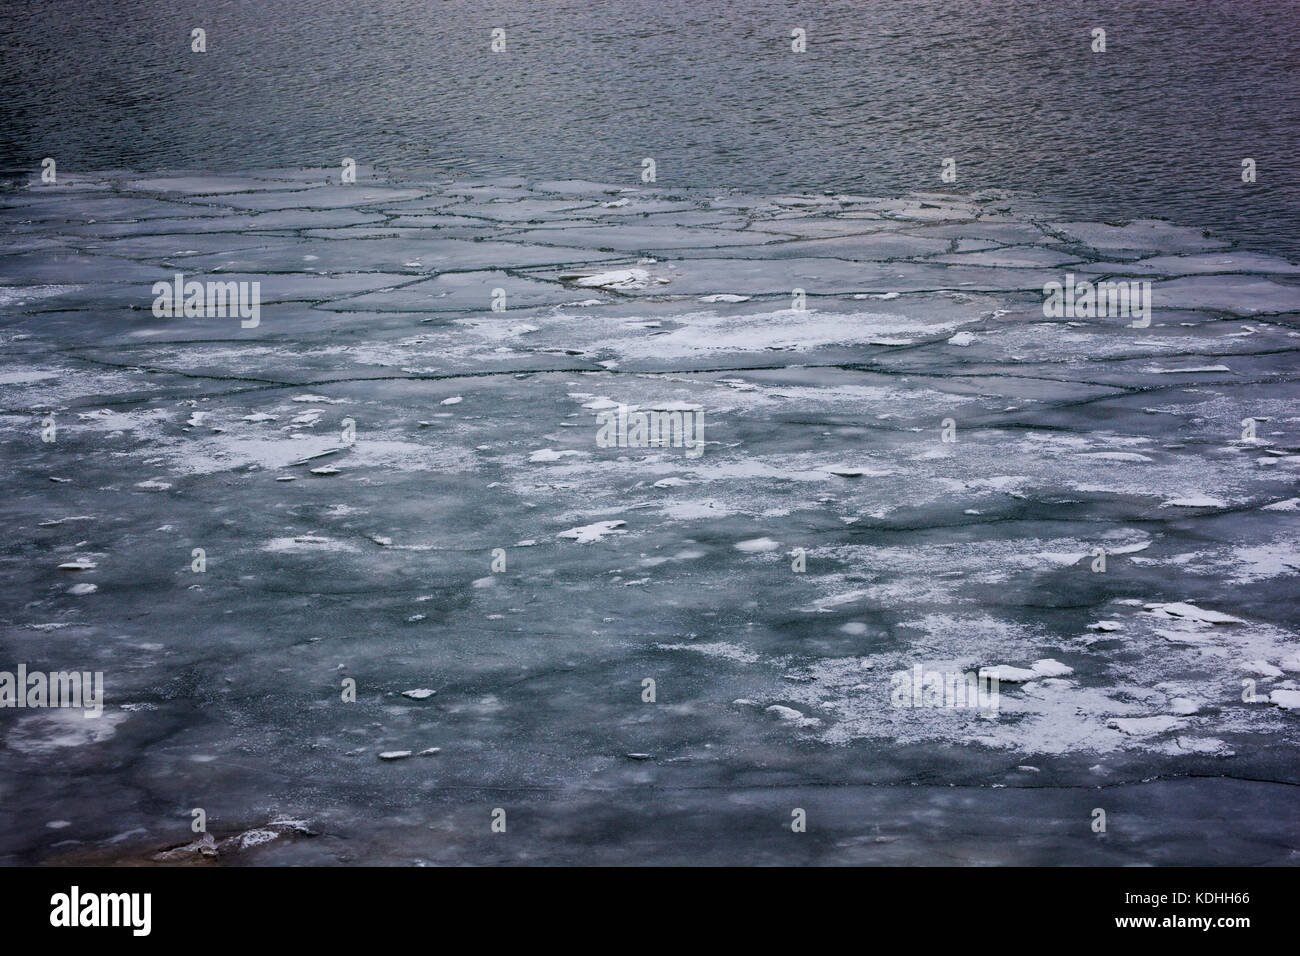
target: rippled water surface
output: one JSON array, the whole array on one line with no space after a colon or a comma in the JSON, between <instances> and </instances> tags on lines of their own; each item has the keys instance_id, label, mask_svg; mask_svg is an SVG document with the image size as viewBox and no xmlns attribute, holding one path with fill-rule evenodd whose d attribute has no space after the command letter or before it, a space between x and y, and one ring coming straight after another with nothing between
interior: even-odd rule
<instances>
[{"instance_id":1,"label":"rippled water surface","mask_svg":"<svg viewBox=\"0 0 1300 956\"><path fill-rule=\"evenodd\" d=\"M661 184L751 189L825 188L887 195L936 186L943 157L957 159L960 187L999 186L1042 196L1073 216L1100 221L1158 215L1294 256L1300 246L1299 32L1296 5L1285 0L1067 3L930 0L903 3L656 0L474 2L431 0L212 2L199 15L171 2L58 2L0 7L0 166L26 170L52 155L67 169L233 169L338 163L342 156L389 167L531 177L636 181L642 157L656 158ZM1241 158L1257 160L1260 180L1248 187L1239 180ZM808 53L788 52L794 26L808 30ZM189 32L207 29L208 53L189 53ZM489 53L490 30L507 30L507 53ZM1107 30L1107 53L1090 52L1092 28Z\"/></svg>"}]
</instances>

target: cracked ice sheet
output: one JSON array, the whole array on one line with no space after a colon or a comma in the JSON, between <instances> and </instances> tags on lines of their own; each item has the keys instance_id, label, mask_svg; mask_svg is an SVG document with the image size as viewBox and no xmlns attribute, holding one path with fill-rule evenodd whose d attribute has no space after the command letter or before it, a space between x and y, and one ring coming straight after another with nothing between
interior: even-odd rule
<instances>
[{"instance_id":1,"label":"cracked ice sheet","mask_svg":"<svg viewBox=\"0 0 1300 956\"><path fill-rule=\"evenodd\" d=\"M0 256L0 438L7 460L3 637L9 658L52 667L101 663L112 676L113 734L90 737L31 720L6 738L25 789L7 794L5 853L38 860L47 813L77 816L92 844L113 816L162 833L154 807L181 805L197 787L231 805L257 805L271 791L349 831L439 798L411 781L413 761L381 762L377 753L439 747L440 784L451 790L519 786L569 793L656 784L735 792L807 780L1000 786L1031 760L1047 786L1093 786L1189 772L1295 780L1296 713L1271 702L1297 688L1296 543L1300 415L1295 414L1295 268L1242 254L1176 224L1038 224L990 199L719 195L580 183L325 183L334 170L120 175L8 196L0 214L25 243ZM1151 329L1125 329L1126 320L1044 321L1041 283L1102 268L1160 277ZM1021 668L1034 677L1002 685L999 714L892 707L889 674L918 663L934 669ZM263 323L153 318L149 282L178 270L263 282ZM597 412L616 407L700 409L706 451L597 447ZM611 691L656 673L665 701L649 723ZM341 674L362 676L359 719L322 703ZM70 806L68 779L97 773L97 807ZM647 281L585 288L561 277L632 273ZM190 570L194 547L210 556L204 576ZM507 571L488 571L495 547L508 551ZM808 311L790 310L792 288L807 290ZM40 442L41 421L52 414L59 438ZM423 704L401 696L411 687L438 690ZM493 289L506 290L506 312L492 312Z\"/></svg>"}]
</instances>

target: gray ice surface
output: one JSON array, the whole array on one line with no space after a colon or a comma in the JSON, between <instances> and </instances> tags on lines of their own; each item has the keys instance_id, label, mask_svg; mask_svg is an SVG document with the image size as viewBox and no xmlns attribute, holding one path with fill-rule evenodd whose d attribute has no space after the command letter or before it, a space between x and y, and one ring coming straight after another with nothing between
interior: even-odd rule
<instances>
[{"instance_id":1,"label":"gray ice surface","mask_svg":"<svg viewBox=\"0 0 1300 956\"><path fill-rule=\"evenodd\" d=\"M783 196L578 182L355 183L310 170L106 174L68 187L32 185L0 195L0 443L4 448L0 668L103 670L106 713L0 710L0 859L303 862L1269 863L1296 862L1300 422L1295 369L1300 347L1299 267L1168 222L1037 222L1000 195ZM1066 275L1152 280L1151 327L1120 318L1046 319L1041 286ZM998 711L892 706L891 673L1004 668ZM154 317L151 286L180 272L188 279L261 282L261 319ZM617 406L699 410L705 449L599 447L596 414ZM189 831L194 807L207 811L210 846ZM508 837L489 832L495 807L508 811ZM794 807L808 811L808 834L789 831ZM1110 815L1106 834L1091 831L1096 807ZM357 702L341 701L343 679L356 680Z\"/></svg>"}]
</instances>

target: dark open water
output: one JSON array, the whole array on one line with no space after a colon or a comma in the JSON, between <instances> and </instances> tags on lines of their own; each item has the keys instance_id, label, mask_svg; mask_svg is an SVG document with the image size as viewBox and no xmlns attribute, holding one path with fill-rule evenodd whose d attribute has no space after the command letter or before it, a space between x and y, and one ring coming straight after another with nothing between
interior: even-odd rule
<instances>
[{"instance_id":1,"label":"dark open water","mask_svg":"<svg viewBox=\"0 0 1300 956\"><path fill-rule=\"evenodd\" d=\"M67 170L190 168L219 171L289 165L334 165L345 155L365 164L482 174L634 181L644 156L657 158L660 183L770 190L827 189L885 195L938 187L942 158L957 158L960 188L999 187L1040 196L1071 217L1098 220L1157 216L1207 228L1254 248L1300 256L1298 10L1289 0L1152 0L1148 2L776 2L501 0L293 0L183 4L148 0L57 0L0 5L0 168L30 170L51 155ZM1247 187L1239 180L1242 157L1258 161L1259 181ZM809 52L788 52L793 26L808 30ZM189 31L207 29L208 53L189 53ZM507 53L488 52L490 30L507 29ZM1090 52L1090 31L1107 29L1107 53Z\"/></svg>"}]
</instances>

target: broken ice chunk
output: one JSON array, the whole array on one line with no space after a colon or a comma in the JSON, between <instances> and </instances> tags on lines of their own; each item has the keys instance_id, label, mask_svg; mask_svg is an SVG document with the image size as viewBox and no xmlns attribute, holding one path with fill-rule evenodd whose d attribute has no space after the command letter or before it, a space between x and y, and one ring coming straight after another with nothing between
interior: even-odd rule
<instances>
[{"instance_id":1,"label":"broken ice chunk","mask_svg":"<svg viewBox=\"0 0 1300 956\"><path fill-rule=\"evenodd\" d=\"M1181 602L1176 602L1165 604L1149 604L1145 606L1146 610L1157 615L1172 617L1215 624L1230 623L1245 623L1242 619L1216 611L1201 609L1189 603Z\"/></svg>"},{"instance_id":2,"label":"broken ice chunk","mask_svg":"<svg viewBox=\"0 0 1300 956\"><path fill-rule=\"evenodd\" d=\"M1254 660L1246 662L1242 665L1242 669L1249 673L1255 674L1270 678L1279 678L1283 676L1282 669L1264 660Z\"/></svg>"},{"instance_id":3,"label":"broken ice chunk","mask_svg":"<svg viewBox=\"0 0 1300 956\"><path fill-rule=\"evenodd\" d=\"M95 562L85 558L78 558L73 561L63 563L57 566L57 570L64 571L80 571L93 569L97 566Z\"/></svg>"},{"instance_id":4,"label":"broken ice chunk","mask_svg":"<svg viewBox=\"0 0 1300 956\"><path fill-rule=\"evenodd\" d=\"M1112 718L1107 721L1107 726L1128 735L1137 736L1147 736L1166 732L1173 729L1179 729L1186 726L1186 721L1174 716L1164 715L1158 715L1149 717L1137 718Z\"/></svg>"},{"instance_id":5,"label":"broken ice chunk","mask_svg":"<svg viewBox=\"0 0 1300 956\"><path fill-rule=\"evenodd\" d=\"M979 671L979 679L995 678L1001 683L1024 683L1032 680L1041 675L1030 669L1016 667L1005 665L981 667Z\"/></svg>"},{"instance_id":6,"label":"broken ice chunk","mask_svg":"<svg viewBox=\"0 0 1300 956\"><path fill-rule=\"evenodd\" d=\"M887 470L873 469L865 467L845 465L834 465L823 468L829 473L840 477L853 478L865 476L876 477L886 476L892 474Z\"/></svg>"},{"instance_id":7,"label":"broken ice chunk","mask_svg":"<svg viewBox=\"0 0 1300 956\"><path fill-rule=\"evenodd\" d=\"M237 840L239 849L243 850L274 841L280 835L274 831L266 829L253 829L240 834Z\"/></svg>"},{"instance_id":8,"label":"broken ice chunk","mask_svg":"<svg viewBox=\"0 0 1300 956\"><path fill-rule=\"evenodd\" d=\"M542 449L532 453L529 458L529 463L546 463L558 461L566 457L580 457L585 454L579 451L573 450L556 451L551 449Z\"/></svg>"},{"instance_id":9,"label":"broken ice chunk","mask_svg":"<svg viewBox=\"0 0 1300 956\"><path fill-rule=\"evenodd\" d=\"M821 724L821 719L807 717L796 709L782 705L769 705L764 711L785 723L791 723L800 726L817 726Z\"/></svg>"},{"instance_id":10,"label":"broken ice chunk","mask_svg":"<svg viewBox=\"0 0 1300 956\"><path fill-rule=\"evenodd\" d=\"M627 522L623 520L608 520L594 523L586 526L570 529L558 534L558 537L575 540L579 544L598 542L606 535L626 533L621 529Z\"/></svg>"},{"instance_id":11,"label":"broken ice chunk","mask_svg":"<svg viewBox=\"0 0 1300 956\"><path fill-rule=\"evenodd\" d=\"M650 279L649 271L639 268L633 268L586 275L560 275L561 281L572 281L576 286L594 288L604 288L628 290L645 288Z\"/></svg>"},{"instance_id":12,"label":"broken ice chunk","mask_svg":"<svg viewBox=\"0 0 1300 956\"><path fill-rule=\"evenodd\" d=\"M1300 691L1292 690L1273 690L1269 698L1270 702L1286 710L1300 709Z\"/></svg>"},{"instance_id":13,"label":"broken ice chunk","mask_svg":"<svg viewBox=\"0 0 1300 956\"><path fill-rule=\"evenodd\" d=\"M762 538L751 539L739 542L733 546L738 550L748 553L754 553L771 551L780 547L780 543L768 537L760 537Z\"/></svg>"},{"instance_id":14,"label":"broken ice chunk","mask_svg":"<svg viewBox=\"0 0 1300 956\"><path fill-rule=\"evenodd\" d=\"M1032 664L1032 672L1039 677L1062 677L1073 673L1073 669L1067 665L1053 659L1042 659Z\"/></svg>"},{"instance_id":15,"label":"broken ice chunk","mask_svg":"<svg viewBox=\"0 0 1300 956\"><path fill-rule=\"evenodd\" d=\"M1263 506L1262 510L1285 511L1295 511L1300 510L1300 498L1293 498L1283 500L1267 505Z\"/></svg>"}]
</instances>

